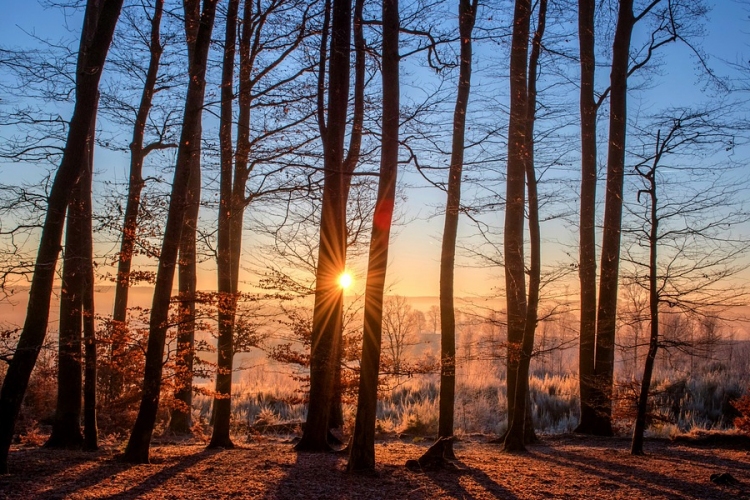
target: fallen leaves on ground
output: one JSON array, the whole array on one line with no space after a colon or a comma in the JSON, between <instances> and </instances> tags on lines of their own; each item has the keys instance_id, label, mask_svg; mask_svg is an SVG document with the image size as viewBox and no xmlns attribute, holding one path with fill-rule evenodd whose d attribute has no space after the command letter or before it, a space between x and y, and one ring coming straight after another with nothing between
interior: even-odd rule
<instances>
[{"instance_id":1,"label":"fallen leaves on ground","mask_svg":"<svg viewBox=\"0 0 750 500\"><path fill-rule=\"evenodd\" d=\"M483 499L570 498L603 499L750 498L750 452L746 449L716 448L663 441L647 441L646 456L630 456L627 440L569 436L546 437L523 454L504 454L499 446L479 437L466 438L455 443L458 469L422 473L406 469L406 460L419 458L429 446L429 442L416 443L393 439L379 441L376 446L377 470L376 475L354 475L345 473L347 455L296 453L285 440L262 436L233 450L207 450L201 444L165 444L152 446L151 465L130 465L117 461L118 449L110 446L94 453L13 447L9 459L10 475L0 476L0 498L16 499L95 498L205 499L213 498L308 499L425 499L444 498ZM739 484L718 485L711 481L711 474L729 473Z\"/></svg>"}]
</instances>

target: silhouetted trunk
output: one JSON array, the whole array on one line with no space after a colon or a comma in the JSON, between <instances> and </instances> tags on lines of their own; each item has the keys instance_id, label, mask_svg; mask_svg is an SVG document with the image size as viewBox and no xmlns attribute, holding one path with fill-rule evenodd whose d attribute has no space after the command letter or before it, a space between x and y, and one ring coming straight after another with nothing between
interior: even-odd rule
<instances>
[{"instance_id":1,"label":"silhouetted trunk","mask_svg":"<svg viewBox=\"0 0 750 500\"><path fill-rule=\"evenodd\" d=\"M597 107L594 91L595 67L595 0L579 0L578 24L579 32L580 76L581 172L580 210L579 229L579 269L581 309L580 316L579 374L581 420L575 432L591 433L596 410L591 399L594 380L596 333L596 310L597 306L596 287L596 197L597 171Z\"/></svg>"},{"instance_id":2,"label":"silhouetted trunk","mask_svg":"<svg viewBox=\"0 0 750 500\"><path fill-rule=\"evenodd\" d=\"M527 160L526 122L528 105L527 84L528 45L531 7L529 0L516 0L515 4L510 63L510 115L508 131L508 153L506 187L506 203L504 233L505 275L507 312L508 357L507 382L509 430L504 443L504 449L508 451L524 450L523 424L527 381L523 377L521 364L524 359L524 338L527 310L524 259L525 179L525 168Z\"/></svg>"},{"instance_id":3,"label":"silhouetted trunk","mask_svg":"<svg viewBox=\"0 0 750 500\"><path fill-rule=\"evenodd\" d=\"M333 0L329 65L328 108L328 124L324 123L325 113L320 97L318 114L324 148L324 165L325 173L321 214L320 237L313 321L310 366L310 388L307 420L302 438L295 448L299 451L324 451L330 449L327 440L331 402L333 396L337 343L342 325L342 303L339 296L342 292L337 281L345 266L346 240L346 205L344 201L346 177L343 173L343 148L346 123L349 83L351 15L351 3L347 0Z\"/></svg>"},{"instance_id":4,"label":"silhouetted trunk","mask_svg":"<svg viewBox=\"0 0 750 500\"><path fill-rule=\"evenodd\" d=\"M529 273L529 285L524 329L515 387L512 416L505 439L505 449L510 451L523 450L524 444L536 441L536 436L534 432L528 381L530 364L536 328L541 280L541 237L540 233L538 193L534 159L534 135L537 95L536 87L537 71L546 21L547 0L541 0L539 4L538 25L532 41L532 48L528 66L527 95L525 126L525 170L528 195L529 243L530 254Z\"/></svg>"},{"instance_id":5,"label":"silhouetted trunk","mask_svg":"<svg viewBox=\"0 0 750 500\"><path fill-rule=\"evenodd\" d=\"M99 81L122 5L122 0L112 0L102 3L100 14L95 16L92 11L99 3L91 0L87 4L82 40L87 40L87 27L94 27L91 44L85 44L79 52L79 62L83 70L78 72L76 80L76 103L68 130L68 135L63 157L48 198L47 212L39 242L39 247L27 305L27 314L15 354L9 365L0 394L0 474L8 473L7 458L16 421L29 379L46 334L51 296L67 207L71 192L85 166L83 162L92 119L95 114Z\"/></svg>"},{"instance_id":6,"label":"silhouetted trunk","mask_svg":"<svg viewBox=\"0 0 750 500\"><path fill-rule=\"evenodd\" d=\"M440 393L439 412L438 439L453 436L454 421L456 358L455 314L454 305L454 273L457 233L460 210L461 184L464 156L464 151L466 116L471 84L472 56L472 33L476 16L477 0L460 0L459 5L460 67L456 102L454 111L451 160L449 172L445 220L441 252L440 273L441 355ZM445 441L444 452L450 459L453 455L453 440Z\"/></svg>"},{"instance_id":7,"label":"silhouetted trunk","mask_svg":"<svg viewBox=\"0 0 750 500\"><path fill-rule=\"evenodd\" d=\"M363 30L363 12L364 0L355 0L353 20L353 34L355 50L354 113L352 119L352 127L347 154L343 164L343 171L345 175L344 204L347 205L351 185L352 175L359 161L364 115L364 96L366 73L366 47ZM341 378L342 374L343 352L343 324L338 334L338 338L335 343L336 349L334 356L336 360L335 372L334 391L329 418L329 428L340 428L344 423L342 396L343 387ZM343 292L338 299L342 304L336 306L341 309L343 314L344 307L343 303L344 297Z\"/></svg>"},{"instance_id":8,"label":"silhouetted trunk","mask_svg":"<svg viewBox=\"0 0 750 500\"><path fill-rule=\"evenodd\" d=\"M363 345L357 410L347 471L360 471L373 470L375 466L375 452L374 447L378 380L380 361L382 330L383 299L388 258L390 232L394 207L398 164L399 132L399 19L398 0L383 0L382 9L383 35L382 62L382 81L383 95L380 176L372 229L365 298Z\"/></svg>"},{"instance_id":9,"label":"silhouetted trunk","mask_svg":"<svg viewBox=\"0 0 750 500\"><path fill-rule=\"evenodd\" d=\"M58 354L58 384L56 410L51 435L44 447L67 449L80 449L84 443L80 423L82 404L82 314L83 264L84 256L82 226L81 219L85 216L82 212L87 173L82 173L74 188L68 209L68 215L66 224L65 245L60 296L60 312Z\"/></svg>"},{"instance_id":10,"label":"silhouetted trunk","mask_svg":"<svg viewBox=\"0 0 750 500\"><path fill-rule=\"evenodd\" d=\"M111 400L119 397L122 392L122 379L119 359L125 346L127 327L126 323L132 259L136 241L139 206L143 185L142 170L145 157L151 150L159 148L163 145L157 143L144 147L144 139L146 124L151 107L157 79L160 60L163 49L160 40L160 26L163 8L163 0L156 0L151 27L150 58L140 102L133 130L133 135L130 147L131 154L127 201L125 211L120 251L118 255L118 264L113 313L111 325L111 354L113 370L109 383L108 396Z\"/></svg>"},{"instance_id":11,"label":"silhouetted trunk","mask_svg":"<svg viewBox=\"0 0 750 500\"><path fill-rule=\"evenodd\" d=\"M620 0L617 25L614 39L611 78L609 137L605 207L602 248L596 347L594 397L595 414L591 432L596 435L613 436L611 419L614 364L616 317L620 252L621 226L627 116L627 85L630 43L634 21L632 0Z\"/></svg>"},{"instance_id":12,"label":"silhouetted trunk","mask_svg":"<svg viewBox=\"0 0 750 500\"><path fill-rule=\"evenodd\" d=\"M214 413L214 426L209 448L219 447L230 448L234 447L230 437L232 366L234 325L236 305L236 296L232 277L232 259L231 224L233 213L232 179L233 161L232 125L234 66L239 0L230 0L228 6L224 47L221 93L220 130L220 193L217 246L218 302L218 342L216 383L213 403Z\"/></svg>"},{"instance_id":13,"label":"silhouetted trunk","mask_svg":"<svg viewBox=\"0 0 750 500\"><path fill-rule=\"evenodd\" d=\"M649 289L650 339L641 386L631 446L631 455L644 455L643 447L648 405L648 399L655 360L659 345L659 291L657 283L658 264L657 253L659 239L658 228L659 219L657 211L657 201L656 170L661 157L662 142L660 144L660 133L657 133L656 146L656 154L654 158L652 167L646 174L639 170L637 171L648 184L648 189L639 191L639 198L641 193L648 194L650 199L649 263Z\"/></svg>"},{"instance_id":14,"label":"silhouetted trunk","mask_svg":"<svg viewBox=\"0 0 750 500\"><path fill-rule=\"evenodd\" d=\"M218 0L204 0L190 72L183 123L169 208L155 286L150 321L141 406L124 455L126 462L148 463L150 442L156 419L161 386L162 367L169 316L170 299L182 229L188 207L188 193L193 162L200 151L201 120L204 97L206 64Z\"/></svg>"},{"instance_id":15,"label":"silhouetted trunk","mask_svg":"<svg viewBox=\"0 0 750 500\"><path fill-rule=\"evenodd\" d=\"M87 155L88 167L81 177L79 183L81 187L81 233L83 256L81 268L82 276L82 302L83 342L85 350L84 359L83 411L84 421L83 448L88 451L94 451L98 449L98 431L96 407L97 403L97 351L95 320L94 293L93 231L92 222L93 215L92 198L92 191L96 118L94 113L91 124Z\"/></svg>"},{"instance_id":16,"label":"silhouetted trunk","mask_svg":"<svg viewBox=\"0 0 750 500\"><path fill-rule=\"evenodd\" d=\"M175 360L175 389L174 394L175 404L170 414L169 431L177 435L192 435L192 389L195 335L195 301L197 277L196 262L196 234L199 209L201 181L200 166L200 155L201 147L200 142L196 145L197 151L190 157L190 182L186 193L188 206L180 238L178 278L178 316L177 349ZM192 68L196 40L200 23L200 0L188 0L183 3L185 12L185 27L189 72ZM198 132L199 138L203 132Z\"/></svg>"}]
</instances>

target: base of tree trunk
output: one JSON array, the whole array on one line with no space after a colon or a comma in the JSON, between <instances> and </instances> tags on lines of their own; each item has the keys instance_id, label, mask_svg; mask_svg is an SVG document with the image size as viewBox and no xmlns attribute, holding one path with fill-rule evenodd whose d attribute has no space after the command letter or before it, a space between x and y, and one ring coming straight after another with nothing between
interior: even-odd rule
<instances>
[{"instance_id":1,"label":"base of tree trunk","mask_svg":"<svg viewBox=\"0 0 750 500\"><path fill-rule=\"evenodd\" d=\"M523 435L519 435L508 433L503 443L503 451L513 453L522 453L527 451L525 446L524 439Z\"/></svg>"},{"instance_id":2,"label":"base of tree trunk","mask_svg":"<svg viewBox=\"0 0 750 500\"><path fill-rule=\"evenodd\" d=\"M448 437L441 437L417 460L408 460L405 464L406 468L413 471L424 472L440 470L452 470L456 471L461 470L455 462L456 458L453 449L454 436Z\"/></svg>"},{"instance_id":3,"label":"base of tree trunk","mask_svg":"<svg viewBox=\"0 0 750 500\"><path fill-rule=\"evenodd\" d=\"M70 430L66 432L53 433L44 445L44 448L52 449L75 450L81 450L84 446L84 438L80 431Z\"/></svg>"},{"instance_id":4,"label":"base of tree trunk","mask_svg":"<svg viewBox=\"0 0 750 500\"><path fill-rule=\"evenodd\" d=\"M223 437L221 438L212 438L210 442L207 447L207 449L219 449L217 448L226 449L234 449L235 446L230 437Z\"/></svg>"},{"instance_id":5,"label":"base of tree trunk","mask_svg":"<svg viewBox=\"0 0 750 500\"><path fill-rule=\"evenodd\" d=\"M149 455L149 448L147 447L144 449L126 448L125 452L117 458L124 463L136 464L150 464Z\"/></svg>"},{"instance_id":6,"label":"base of tree trunk","mask_svg":"<svg viewBox=\"0 0 750 500\"><path fill-rule=\"evenodd\" d=\"M172 414L168 428L168 433L179 436L192 436L193 432L191 428L190 416L181 412L179 413L176 412Z\"/></svg>"}]
</instances>

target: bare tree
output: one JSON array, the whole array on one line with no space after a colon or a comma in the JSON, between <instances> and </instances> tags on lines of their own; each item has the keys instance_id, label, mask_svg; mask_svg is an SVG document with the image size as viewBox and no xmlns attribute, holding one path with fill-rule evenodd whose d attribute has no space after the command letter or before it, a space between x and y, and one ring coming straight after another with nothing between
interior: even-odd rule
<instances>
[{"instance_id":1,"label":"bare tree","mask_svg":"<svg viewBox=\"0 0 750 500\"><path fill-rule=\"evenodd\" d=\"M657 121L655 138L645 141L633 171L639 180L637 202L644 202L645 208L639 211L635 205L629 210L637 225L624 229L634 240L626 250L625 261L635 266L626 279L648 291L650 334L637 408L631 451L635 455L642 455L652 373L659 348L687 341L662 337L659 323L662 306L680 311L709 316L741 303L746 292L743 288L727 281L748 267L737 261L750 247L747 237L731 229L749 220L750 215L738 200L742 184L733 174L731 167L711 166L712 179L704 178L705 166L695 163L707 150L732 149L735 139L730 125L715 123L714 117L727 111L723 109L702 111L676 110L671 115ZM645 150L653 146L653 153Z\"/></svg>"},{"instance_id":2,"label":"bare tree","mask_svg":"<svg viewBox=\"0 0 750 500\"><path fill-rule=\"evenodd\" d=\"M169 305L182 228L187 208L187 194L191 173L192 159L197 153L196 147L201 141L201 119L204 100L206 63L218 0L204 0L195 46L184 112L182 133L178 150L177 162L170 201L168 218L165 229L155 287L149 327L149 335L141 405L124 456L125 460L136 463L148 463L151 437L156 419L161 386L163 359L168 322Z\"/></svg>"},{"instance_id":3,"label":"bare tree","mask_svg":"<svg viewBox=\"0 0 750 500\"><path fill-rule=\"evenodd\" d=\"M47 212L41 236L27 308L28 312L15 354L10 364L0 392L0 474L7 473L7 457L16 420L30 375L45 337L49 314L49 307L66 210L72 189L86 165L84 159L92 121L96 111L99 81L122 5L122 0L113 0L100 5L92 0L88 2L81 38L82 42L79 54L82 71L77 73L76 86L76 104L70 124L65 151L48 199Z\"/></svg>"},{"instance_id":4,"label":"bare tree","mask_svg":"<svg viewBox=\"0 0 750 500\"><path fill-rule=\"evenodd\" d=\"M375 453L374 446L378 379L382 337L383 299L388 258L389 240L395 202L398 161L400 116L399 111L399 37L400 25L398 0L384 0L382 6L383 38L382 73L383 109L382 142L379 184L371 238L365 299L363 347L357 410L347 471L373 470L375 466Z\"/></svg>"}]
</instances>

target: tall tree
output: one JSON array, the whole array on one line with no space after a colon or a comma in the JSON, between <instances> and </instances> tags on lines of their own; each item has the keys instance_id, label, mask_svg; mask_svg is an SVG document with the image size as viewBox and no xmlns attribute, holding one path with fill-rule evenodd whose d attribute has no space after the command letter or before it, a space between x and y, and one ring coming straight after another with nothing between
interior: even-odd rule
<instances>
[{"instance_id":1,"label":"tall tree","mask_svg":"<svg viewBox=\"0 0 750 500\"><path fill-rule=\"evenodd\" d=\"M205 77L208 54L218 0L204 0L190 71L188 88L183 117L183 126L178 151L168 215L160 257L151 312L141 404L124 456L124 460L135 463L148 463L150 442L156 419L161 387L162 367L168 321L170 299L182 228L188 206L188 191L194 158L199 152L198 146L201 139L201 121L205 92Z\"/></svg>"},{"instance_id":2,"label":"tall tree","mask_svg":"<svg viewBox=\"0 0 750 500\"><path fill-rule=\"evenodd\" d=\"M225 35L221 92L220 133L220 191L217 254L218 288L219 296L218 304L219 334L218 338L216 386L214 400L214 427L209 447L233 448L230 433L232 367L234 326L236 306L236 289L233 285L231 227L233 212L232 180L233 164L232 122L234 66L239 0L230 0L228 5ZM252 2L245 2L245 12L251 11ZM246 33L250 26L243 26ZM244 184L242 188L244 194Z\"/></svg>"},{"instance_id":3,"label":"tall tree","mask_svg":"<svg viewBox=\"0 0 750 500\"><path fill-rule=\"evenodd\" d=\"M538 185L534 155L535 145L534 140L537 100L537 81L538 69L546 23L548 0L540 0L538 10L538 21L531 44L531 53L529 57L527 92L527 109L525 129L526 151L525 169L528 198L529 241L530 261L528 270L529 278L526 314L520 361L516 378L515 392L507 391L514 397L512 418L509 418L509 425L506 440L513 440L522 437L522 443L536 440L531 412L528 382L529 367L537 325L541 283L541 242ZM519 447L517 442L512 444L509 448Z\"/></svg>"},{"instance_id":4,"label":"tall tree","mask_svg":"<svg viewBox=\"0 0 750 500\"><path fill-rule=\"evenodd\" d=\"M328 85L327 120L321 92L318 102L318 121L324 148L324 181L320 223L320 240L318 254L310 365L310 391L307 420L302 438L295 448L300 451L324 451L330 448L327 441L331 403L333 397L336 354L339 350L335 345L342 327L342 303L338 297L342 292L338 285L338 278L345 268L346 237L346 206L344 202L347 176L343 174L344 142L348 102L349 82L351 19L351 4L349 0L331 0L327 0L321 51L324 56L328 32L328 12L331 5L330 53L328 67L329 80ZM321 71L319 78L319 86L324 85L324 75Z\"/></svg>"},{"instance_id":5,"label":"tall tree","mask_svg":"<svg viewBox=\"0 0 750 500\"><path fill-rule=\"evenodd\" d=\"M379 184L370 245L365 300L363 342L357 410L348 466L348 471L360 471L373 470L375 466L375 452L374 448L378 381L381 349L384 289L388 261L389 241L395 202L399 143L399 34L400 28L398 0L383 0L382 7L383 38L382 59L382 89L383 93L381 155Z\"/></svg>"},{"instance_id":6,"label":"tall tree","mask_svg":"<svg viewBox=\"0 0 750 500\"><path fill-rule=\"evenodd\" d=\"M157 142L144 145L147 121L156 89L160 61L163 50L160 37L160 29L164 0L155 0L154 11L151 21L151 29L149 47L150 56L140 101L136 115L130 147L131 152L127 199L125 210L115 287L114 308L110 327L112 331L112 340L111 351L115 363L124 345L127 315L128 297L132 262L137 236L138 215L142 191L144 186L143 171L144 160L148 153L154 150L170 146ZM123 389L119 374L115 370L110 381L109 398L117 398Z\"/></svg>"},{"instance_id":7,"label":"tall tree","mask_svg":"<svg viewBox=\"0 0 750 500\"><path fill-rule=\"evenodd\" d=\"M524 255L525 181L525 168L528 144L525 138L527 109L527 64L531 9L530 0L516 0L514 11L510 61L510 116L508 128L508 152L506 186L506 203L504 233L505 272L508 351L507 374L507 385L517 391L521 384L518 378L526 316L526 287ZM522 449L523 436L511 436L509 432L505 441L505 447L509 448L520 440ZM509 425L517 413L513 408L513 414L509 415ZM518 399L514 395L513 402Z\"/></svg>"},{"instance_id":8,"label":"tall tree","mask_svg":"<svg viewBox=\"0 0 750 500\"><path fill-rule=\"evenodd\" d=\"M122 5L122 0L111 0L101 3L94 0L88 0L81 40L89 39L90 28L94 34L90 37L91 43L82 46L79 55L82 70L76 74L76 101L68 132L65 150L50 193L29 295L26 318L16 351L10 364L0 392L0 474L8 473L7 458L15 424L30 376L46 334L52 289L67 205L74 186L85 168L84 158L98 96L98 87L103 67L112 39Z\"/></svg>"},{"instance_id":9,"label":"tall tree","mask_svg":"<svg viewBox=\"0 0 750 500\"><path fill-rule=\"evenodd\" d=\"M472 38L478 4L477 0L460 0L459 5L460 66L456 101L453 118L453 130L447 196L440 265L440 314L441 336L441 363L438 438L453 436L454 424L456 353L454 283L456 243L461 199L461 183L464 159L466 116L471 85L472 57ZM453 456L452 447L447 452L449 459Z\"/></svg>"},{"instance_id":10,"label":"tall tree","mask_svg":"<svg viewBox=\"0 0 750 500\"><path fill-rule=\"evenodd\" d=\"M580 196L579 247L580 313L579 382L581 413L581 421L577 432L587 432L594 418L594 409L591 398L594 370L594 362L596 339L596 202L597 168L597 105L595 97L595 0L578 0L578 25L580 72L580 117L581 139L581 185Z\"/></svg>"},{"instance_id":11,"label":"tall tree","mask_svg":"<svg viewBox=\"0 0 750 500\"><path fill-rule=\"evenodd\" d=\"M96 113L92 119L86 157L87 167L80 178L78 191L81 192L81 246L83 253L81 269L82 277L81 282L82 288L81 292L82 322L84 353L83 420L84 424L83 449L90 451L98 450L97 397L97 344L95 322L94 287L95 282L93 252L93 211L92 188L94 165L94 155L96 120Z\"/></svg>"},{"instance_id":12,"label":"tall tree","mask_svg":"<svg viewBox=\"0 0 750 500\"><path fill-rule=\"evenodd\" d=\"M638 181L637 204L627 206L630 217L625 221L623 231L627 237L623 262L632 265L625 270L625 282L647 291L649 304L646 316L650 322L650 332L632 438L631 453L642 456L647 419L650 388L657 355L660 349L675 345L684 350L694 349L690 339L665 336L660 324L661 316L691 314L709 324L728 309L746 301L747 290L732 278L748 268L738 257L746 254L749 244L746 232L739 230L750 216L742 205L743 193L747 188L746 181L734 174L736 167L730 158L736 139L733 125L717 118L731 114L724 106L706 110L674 110L656 120L656 134L645 134L634 170ZM724 156L712 166L696 160L718 153ZM705 175L706 170L712 171L709 179Z\"/></svg>"},{"instance_id":13,"label":"tall tree","mask_svg":"<svg viewBox=\"0 0 750 500\"><path fill-rule=\"evenodd\" d=\"M582 412L578 432L607 436L613 433L611 423L617 301L619 274L625 155L627 132L627 97L629 77L649 62L660 47L678 40L686 44L693 53L700 55L687 37L706 10L701 2L683 2L676 0L651 0L635 15L633 0L621 0L618 5L616 28L612 45L612 56L609 86L592 105L593 72L593 5L584 4L579 23L579 36L583 37L581 49L582 78L581 93L583 173L581 199L581 290L582 302L581 345L579 367ZM593 177L595 170L595 115L598 107L607 96L610 100L604 223L603 227L598 304L593 306L596 295L593 237L595 217L594 209L595 187ZM638 51L639 58L631 55L631 42L634 26L648 17L653 21L652 28L645 46ZM592 308L596 306L596 323L592 326Z\"/></svg>"}]
</instances>

